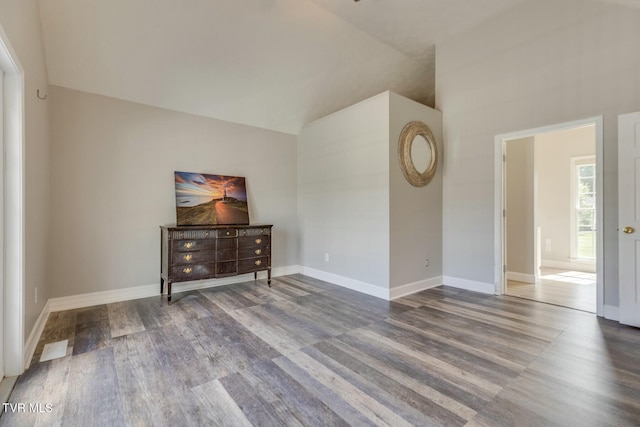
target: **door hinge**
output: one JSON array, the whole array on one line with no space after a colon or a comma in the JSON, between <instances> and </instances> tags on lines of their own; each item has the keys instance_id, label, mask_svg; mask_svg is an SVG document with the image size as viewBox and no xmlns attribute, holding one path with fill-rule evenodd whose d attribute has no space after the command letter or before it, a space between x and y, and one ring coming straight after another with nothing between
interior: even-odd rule
<instances>
[{"instance_id":1,"label":"door hinge","mask_svg":"<svg viewBox=\"0 0 640 427\"><path fill-rule=\"evenodd\" d=\"M503 209L503 218L506 218L506 209Z\"/></svg>"},{"instance_id":2,"label":"door hinge","mask_svg":"<svg viewBox=\"0 0 640 427\"><path fill-rule=\"evenodd\" d=\"M506 275L507 270L507 266L505 265L503 265L503 273L505 273Z\"/></svg>"}]
</instances>

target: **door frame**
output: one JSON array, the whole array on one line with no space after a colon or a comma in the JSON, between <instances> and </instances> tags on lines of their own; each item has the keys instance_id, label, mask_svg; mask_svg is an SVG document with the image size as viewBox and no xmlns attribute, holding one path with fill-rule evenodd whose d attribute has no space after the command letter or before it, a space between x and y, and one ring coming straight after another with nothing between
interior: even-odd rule
<instances>
[{"instance_id":1,"label":"door frame","mask_svg":"<svg viewBox=\"0 0 640 427\"><path fill-rule=\"evenodd\" d=\"M506 154L506 141L530 137L544 133L553 132L590 125L595 125L596 141L595 153L596 161L596 189L597 193L596 206L596 237L597 241L596 250L596 312L598 316L604 316L604 260L603 219L604 210L603 191L603 116L598 116L502 134L495 136L495 187L494 214L495 270L494 274L495 280L495 294L500 295L505 294L506 286L506 247L505 212L506 208L505 187L506 183L504 161Z\"/></svg>"},{"instance_id":2,"label":"door frame","mask_svg":"<svg viewBox=\"0 0 640 427\"><path fill-rule=\"evenodd\" d=\"M4 351L4 375L13 376L21 374L25 368L24 351L25 336L24 331L25 298L24 284L25 272L24 235L25 212L24 205L24 141L25 129L24 90L25 86L23 69L2 26L0 24L0 68L4 73L4 112L5 116L3 140L4 144L3 191L3 241L4 269L3 273L4 299L3 303L4 319L3 347Z\"/></svg>"}]
</instances>

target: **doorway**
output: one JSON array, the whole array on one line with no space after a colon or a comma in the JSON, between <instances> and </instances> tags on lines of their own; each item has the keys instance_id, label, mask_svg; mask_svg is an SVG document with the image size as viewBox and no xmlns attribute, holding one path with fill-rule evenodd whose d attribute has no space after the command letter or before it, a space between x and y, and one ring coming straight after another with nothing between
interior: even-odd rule
<instances>
[{"instance_id":1,"label":"doorway","mask_svg":"<svg viewBox=\"0 0 640 427\"><path fill-rule=\"evenodd\" d=\"M496 293L514 296L601 314L603 310L602 247L602 193L602 119L600 117L496 136L497 172L496 206L499 216L496 220L497 259L501 260Z\"/></svg>"}]
</instances>

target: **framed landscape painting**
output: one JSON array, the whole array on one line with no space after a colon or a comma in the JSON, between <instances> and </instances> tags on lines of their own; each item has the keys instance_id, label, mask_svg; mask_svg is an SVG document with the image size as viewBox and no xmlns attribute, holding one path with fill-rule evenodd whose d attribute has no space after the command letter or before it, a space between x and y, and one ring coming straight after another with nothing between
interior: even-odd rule
<instances>
[{"instance_id":1,"label":"framed landscape painting","mask_svg":"<svg viewBox=\"0 0 640 427\"><path fill-rule=\"evenodd\" d=\"M245 177L238 177L174 171L175 181L176 209L177 213L177 225L208 225L249 224L248 206L245 181Z\"/></svg>"}]
</instances>

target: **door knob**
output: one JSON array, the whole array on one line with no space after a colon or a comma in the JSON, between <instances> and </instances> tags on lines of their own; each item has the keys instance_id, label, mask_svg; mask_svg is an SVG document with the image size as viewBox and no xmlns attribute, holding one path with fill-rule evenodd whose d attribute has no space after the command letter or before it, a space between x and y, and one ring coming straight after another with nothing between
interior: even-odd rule
<instances>
[{"instance_id":1,"label":"door knob","mask_svg":"<svg viewBox=\"0 0 640 427\"><path fill-rule=\"evenodd\" d=\"M626 234L631 234L635 232L635 230L634 228L630 226L625 226L622 231Z\"/></svg>"}]
</instances>

